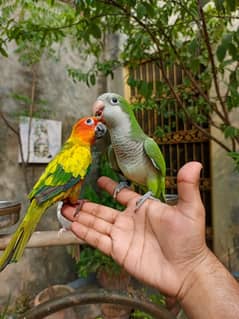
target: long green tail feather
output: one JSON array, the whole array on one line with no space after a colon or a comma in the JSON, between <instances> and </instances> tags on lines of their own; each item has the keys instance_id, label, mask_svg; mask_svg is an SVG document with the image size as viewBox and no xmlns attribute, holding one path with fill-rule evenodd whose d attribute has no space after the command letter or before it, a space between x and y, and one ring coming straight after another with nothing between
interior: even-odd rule
<instances>
[{"instance_id":1,"label":"long green tail feather","mask_svg":"<svg viewBox=\"0 0 239 319\"><path fill-rule=\"evenodd\" d=\"M41 217L49 205L49 201L41 205L38 205L35 199L33 199L29 207L23 220L13 235L8 245L0 257L0 272L10 263L18 261L22 255L27 244Z\"/></svg>"}]
</instances>

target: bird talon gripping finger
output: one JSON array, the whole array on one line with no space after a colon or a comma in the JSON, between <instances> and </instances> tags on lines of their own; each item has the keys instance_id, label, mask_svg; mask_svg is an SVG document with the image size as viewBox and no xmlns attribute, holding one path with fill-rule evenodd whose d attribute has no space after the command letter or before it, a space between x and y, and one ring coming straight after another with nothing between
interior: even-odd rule
<instances>
[{"instance_id":1,"label":"bird talon gripping finger","mask_svg":"<svg viewBox=\"0 0 239 319\"><path fill-rule=\"evenodd\" d=\"M130 184L128 181L120 181L116 186L113 193L113 198L116 199L118 194L121 190L125 188L129 188Z\"/></svg>"},{"instance_id":2,"label":"bird talon gripping finger","mask_svg":"<svg viewBox=\"0 0 239 319\"><path fill-rule=\"evenodd\" d=\"M74 217L76 217L79 213L82 208L82 207L86 201L87 202L89 201L84 199L80 199L76 202L78 203L74 205L71 205L75 207L75 212L73 216Z\"/></svg>"},{"instance_id":3,"label":"bird talon gripping finger","mask_svg":"<svg viewBox=\"0 0 239 319\"><path fill-rule=\"evenodd\" d=\"M135 212L142 206L147 199L154 199L153 195L152 197L152 193L153 192L149 191L147 192L137 200L135 210Z\"/></svg>"}]
</instances>

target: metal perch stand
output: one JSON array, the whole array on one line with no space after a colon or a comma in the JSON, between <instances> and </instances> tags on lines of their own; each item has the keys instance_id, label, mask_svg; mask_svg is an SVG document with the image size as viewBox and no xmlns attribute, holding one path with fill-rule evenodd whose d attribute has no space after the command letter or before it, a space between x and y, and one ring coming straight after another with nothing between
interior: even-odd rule
<instances>
[{"instance_id":1,"label":"metal perch stand","mask_svg":"<svg viewBox=\"0 0 239 319\"><path fill-rule=\"evenodd\" d=\"M33 248L51 246L63 246L71 244L79 244L84 243L76 237L71 231L60 231L62 232L57 231L37 231L33 233L27 245L28 248ZM21 202L17 201L0 201L0 250L5 249L11 238L11 235L5 235L9 233L10 229L9 228L16 224L19 220L21 207Z\"/></svg>"},{"instance_id":2,"label":"metal perch stand","mask_svg":"<svg viewBox=\"0 0 239 319\"><path fill-rule=\"evenodd\" d=\"M84 242L79 239L70 231L64 231L59 234L59 231L37 231L32 234L32 235L26 247L29 248L36 248L50 246L63 246L73 244L83 244ZM11 234L6 236L0 237L0 250L1 250L5 249L11 238Z\"/></svg>"},{"instance_id":3,"label":"metal perch stand","mask_svg":"<svg viewBox=\"0 0 239 319\"><path fill-rule=\"evenodd\" d=\"M43 303L33 308L22 316L20 319L40 319L63 309L79 305L94 304L107 303L118 304L127 306L138 309L147 313L158 319L174 319L176 318L168 311L163 307L156 305L147 300L143 299L138 296L128 295L118 291L109 291L102 289L98 289L94 292L85 293L79 292L75 292L63 297Z\"/></svg>"}]
</instances>

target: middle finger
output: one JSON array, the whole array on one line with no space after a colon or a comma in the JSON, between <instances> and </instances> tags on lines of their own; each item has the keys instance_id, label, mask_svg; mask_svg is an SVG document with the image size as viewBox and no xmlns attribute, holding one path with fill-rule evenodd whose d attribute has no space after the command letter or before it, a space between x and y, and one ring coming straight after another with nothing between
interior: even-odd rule
<instances>
[{"instance_id":1,"label":"middle finger","mask_svg":"<svg viewBox=\"0 0 239 319\"><path fill-rule=\"evenodd\" d=\"M86 226L90 229L92 229L96 231L105 235L111 235L112 223L104 220L96 215L82 211L81 212L76 218L76 221L80 224Z\"/></svg>"}]
</instances>

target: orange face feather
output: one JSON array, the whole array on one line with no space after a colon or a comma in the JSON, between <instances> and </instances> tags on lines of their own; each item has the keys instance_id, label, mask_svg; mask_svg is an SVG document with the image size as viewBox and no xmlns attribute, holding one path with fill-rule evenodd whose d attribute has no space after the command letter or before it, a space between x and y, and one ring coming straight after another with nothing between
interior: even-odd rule
<instances>
[{"instance_id":1,"label":"orange face feather","mask_svg":"<svg viewBox=\"0 0 239 319\"><path fill-rule=\"evenodd\" d=\"M95 129L98 123L100 122L98 118L96 117L85 117L76 122L76 123L73 127L72 133L70 138L73 139L78 139L78 140L92 145L95 139Z\"/></svg>"}]
</instances>

